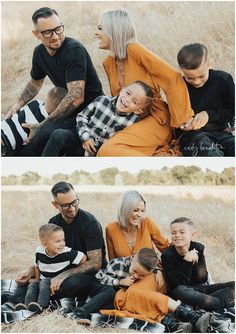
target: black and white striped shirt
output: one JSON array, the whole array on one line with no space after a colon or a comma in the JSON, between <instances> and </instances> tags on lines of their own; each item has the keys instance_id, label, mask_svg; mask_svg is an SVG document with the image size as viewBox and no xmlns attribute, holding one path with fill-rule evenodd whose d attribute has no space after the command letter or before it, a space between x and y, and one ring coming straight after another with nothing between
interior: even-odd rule
<instances>
[{"instance_id":1,"label":"black and white striped shirt","mask_svg":"<svg viewBox=\"0 0 236 334\"><path fill-rule=\"evenodd\" d=\"M116 109L116 105L117 97L104 96L106 95L98 97L83 110L82 112L78 113L76 120L77 124L77 131L79 135L80 139L82 143L89 139L94 139L95 145L97 149L108 139L116 132L121 130L128 126L133 124L139 120L139 116L133 113L119 113Z\"/></svg>"},{"instance_id":2,"label":"black and white striped shirt","mask_svg":"<svg viewBox=\"0 0 236 334\"><path fill-rule=\"evenodd\" d=\"M65 246L64 252L54 256L49 256L46 252L45 248L40 245L36 248L35 257L35 264L39 269L40 273L40 277L41 279L46 278L52 278L58 275L62 272L70 268L74 265L78 265L82 259L84 255L84 253L79 251L73 250L70 248Z\"/></svg>"},{"instance_id":3,"label":"black and white striped shirt","mask_svg":"<svg viewBox=\"0 0 236 334\"><path fill-rule=\"evenodd\" d=\"M45 105L43 101L38 100L34 100L30 102L11 117L1 122L1 137L5 145L8 149L13 150L20 147L25 144L31 130L22 127L22 123L29 123L33 124L40 123L49 116L45 109Z\"/></svg>"}]
</instances>

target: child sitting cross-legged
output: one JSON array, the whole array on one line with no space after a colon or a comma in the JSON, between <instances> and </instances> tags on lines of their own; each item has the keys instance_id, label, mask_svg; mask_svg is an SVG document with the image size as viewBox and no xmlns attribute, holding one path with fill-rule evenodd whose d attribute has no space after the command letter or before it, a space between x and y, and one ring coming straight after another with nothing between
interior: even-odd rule
<instances>
[{"instance_id":1,"label":"child sitting cross-legged","mask_svg":"<svg viewBox=\"0 0 236 334\"><path fill-rule=\"evenodd\" d=\"M82 252L73 250L65 245L65 240L63 228L51 223L43 225L39 228L39 237L42 244L36 248L35 257L35 278L30 280L26 285L18 285L13 295L9 297L9 302L15 304L15 310L22 310L27 309L33 312L39 313L48 306L51 293L50 288L50 280L69 268L80 264L86 261L86 255Z\"/></svg>"}]
</instances>

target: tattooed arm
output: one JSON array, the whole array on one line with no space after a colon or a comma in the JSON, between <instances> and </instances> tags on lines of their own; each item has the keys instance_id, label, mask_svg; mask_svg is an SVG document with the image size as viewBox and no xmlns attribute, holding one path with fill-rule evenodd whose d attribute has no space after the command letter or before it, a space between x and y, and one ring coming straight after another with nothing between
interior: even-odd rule
<instances>
[{"instance_id":1,"label":"tattooed arm","mask_svg":"<svg viewBox=\"0 0 236 334\"><path fill-rule=\"evenodd\" d=\"M21 107L22 107L27 103L33 99L38 93L43 85L44 79L39 80L35 80L31 79L26 86L23 91L21 95L18 99L16 103L9 109L6 115L6 119L10 117L18 111L19 111Z\"/></svg>"},{"instance_id":2,"label":"tattooed arm","mask_svg":"<svg viewBox=\"0 0 236 334\"><path fill-rule=\"evenodd\" d=\"M52 294L55 294L64 280L65 279L71 275L89 273L94 273L98 271L101 267L102 263L102 251L101 249L97 249L95 250L87 251L87 261L81 264L62 273L51 279L51 290Z\"/></svg>"},{"instance_id":3,"label":"tattooed arm","mask_svg":"<svg viewBox=\"0 0 236 334\"><path fill-rule=\"evenodd\" d=\"M67 94L52 113L43 121L40 123L35 124L23 123L22 124L23 127L30 129L30 134L28 140L29 141L32 139L38 129L43 125L48 122L56 120L60 118L65 118L69 117L78 106L83 103L84 99L84 95L85 81L74 81L67 83L68 92Z\"/></svg>"},{"instance_id":4,"label":"tattooed arm","mask_svg":"<svg viewBox=\"0 0 236 334\"><path fill-rule=\"evenodd\" d=\"M68 93L56 108L49 116L49 120L52 120L57 119L63 117L64 119L65 115L67 118L77 107L83 103L84 99L84 97L85 81L74 81L67 83L67 85Z\"/></svg>"}]
</instances>

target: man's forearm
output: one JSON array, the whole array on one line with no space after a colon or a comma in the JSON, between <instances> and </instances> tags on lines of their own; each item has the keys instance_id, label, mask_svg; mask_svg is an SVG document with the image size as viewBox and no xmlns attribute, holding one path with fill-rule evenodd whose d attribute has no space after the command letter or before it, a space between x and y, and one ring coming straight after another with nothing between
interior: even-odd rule
<instances>
[{"instance_id":1,"label":"man's forearm","mask_svg":"<svg viewBox=\"0 0 236 334\"><path fill-rule=\"evenodd\" d=\"M72 268L64 272L57 276L64 279L70 276L80 274L82 274L89 273L87 274L94 273L97 271L97 264L95 267L94 264L92 261L87 261L74 268Z\"/></svg>"},{"instance_id":2,"label":"man's forearm","mask_svg":"<svg viewBox=\"0 0 236 334\"><path fill-rule=\"evenodd\" d=\"M59 104L55 110L51 113L48 119L49 121L51 120L55 120L61 118L61 117L66 118L70 116L78 106L82 104L84 100L84 82L80 81L75 81L67 83L68 93L64 98Z\"/></svg>"},{"instance_id":3,"label":"man's forearm","mask_svg":"<svg viewBox=\"0 0 236 334\"><path fill-rule=\"evenodd\" d=\"M24 90L21 95L19 100L22 101L23 105L29 102L30 101L37 95L41 88L43 83L43 80L38 80L38 81L31 79L27 85L26 86Z\"/></svg>"}]
</instances>

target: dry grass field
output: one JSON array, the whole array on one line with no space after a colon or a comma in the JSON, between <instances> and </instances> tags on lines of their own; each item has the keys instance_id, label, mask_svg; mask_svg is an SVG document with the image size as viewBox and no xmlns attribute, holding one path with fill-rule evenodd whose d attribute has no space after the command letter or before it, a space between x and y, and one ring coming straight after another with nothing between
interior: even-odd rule
<instances>
[{"instance_id":1,"label":"dry grass field","mask_svg":"<svg viewBox=\"0 0 236 334\"><path fill-rule=\"evenodd\" d=\"M146 215L152 217L165 235L169 236L169 223L175 218L182 216L190 217L196 223L198 234L197 239L207 246L207 257L208 267L215 282L234 280L234 187L211 187L212 196L210 192L206 193L207 187L176 187L169 190L168 186L165 193L162 188L159 194L157 188L155 192L144 187L143 193L148 205ZM19 187L16 192L2 189L2 278L14 278L17 272L32 264L34 248L38 244L37 231L39 226L47 222L52 215L56 214L56 210L50 205L51 197L49 191L21 191ZM117 331L117 329L87 329L77 325L72 321L57 315L45 313L30 320L12 325L2 326L2 332L39 333L56 332L61 333ZM80 207L94 214L104 227L116 219L116 207L120 192L116 192L115 188L110 192L80 192Z\"/></svg>"},{"instance_id":2,"label":"dry grass field","mask_svg":"<svg viewBox=\"0 0 236 334\"><path fill-rule=\"evenodd\" d=\"M94 32L100 16L107 10L121 7L129 10L135 24L139 41L173 66L177 68L176 59L177 52L183 45L197 41L207 45L215 63L215 67L229 72L234 76L234 52L235 48L234 31L234 1L182 1L166 2L162 1L128 2L98 1L94 2L74 1L16 1L1 1L2 11L2 37L2 90L2 117L20 94L30 77L31 60L33 49L37 44L37 40L33 36L31 18L33 12L40 7L47 6L53 7L59 12L61 19L65 26L66 35L80 40L88 50L91 56L106 93L109 94L108 82L101 62L108 53L97 48ZM44 98L47 91L51 86L51 82L47 81L38 97Z\"/></svg>"}]
</instances>

